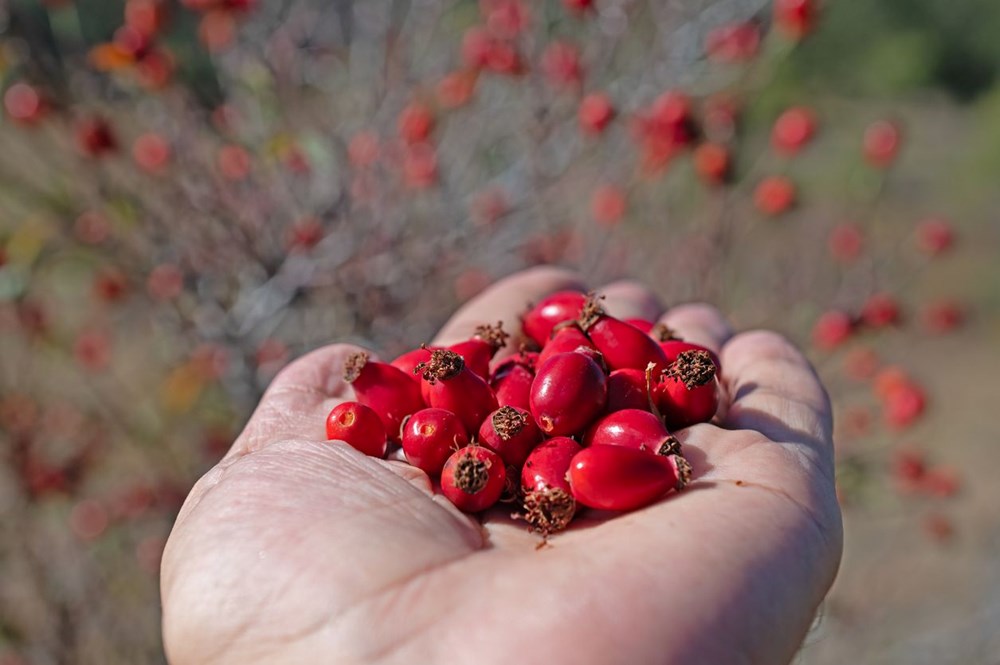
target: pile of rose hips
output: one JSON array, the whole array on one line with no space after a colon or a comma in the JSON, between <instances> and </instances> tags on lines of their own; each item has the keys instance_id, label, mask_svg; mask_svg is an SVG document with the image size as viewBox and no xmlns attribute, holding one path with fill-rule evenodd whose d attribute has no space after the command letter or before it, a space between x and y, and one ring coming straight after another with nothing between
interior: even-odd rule
<instances>
[{"instance_id":1,"label":"pile of rose hips","mask_svg":"<svg viewBox=\"0 0 1000 665\"><path fill-rule=\"evenodd\" d=\"M352 384L357 401L342 403L332 410L326 421L327 438L341 440L370 456L385 457L389 444L400 444L406 460L440 482L440 491L458 508L469 513L481 512L503 499L519 502L523 510L518 514L544 535L566 528L578 506L623 512L644 506L689 483L691 469L671 431L710 420L719 406L718 360L708 349L676 338L666 327L641 320L622 321L606 314L596 297L566 290L545 298L522 317L525 343L517 354L492 362L509 337L500 324L480 327L473 338L446 348L421 347L386 363L371 361L366 353L354 354L346 362L345 379Z\"/></svg>"}]
</instances>

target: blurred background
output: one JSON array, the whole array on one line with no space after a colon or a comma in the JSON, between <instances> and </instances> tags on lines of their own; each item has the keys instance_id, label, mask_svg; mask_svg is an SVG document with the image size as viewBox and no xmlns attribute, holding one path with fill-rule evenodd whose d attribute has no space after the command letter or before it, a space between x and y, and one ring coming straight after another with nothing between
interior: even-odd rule
<instances>
[{"instance_id":1,"label":"blurred background","mask_svg":"<svg viewBox=\"0 0 1000 665\"><path fill-rule=\"evenodd\" d=\"M161 663L157 577L161 549L186 490L225 452L273 375L290 359L332 340L356 341L392 356L429 339L455 306L503 275L540 262L575 267L597 283L626 276L648 281L667 303L708 298L742 327L767 326L788 334L809 350L836 402L839 488L847 525L842 572L798 660L801 664L1000 663L1000 490L995 378L1000 372L1000 226L995 222L1000 168L1000 4L982 0L335 0L0 0L0 592L0 665Z\"/></svg>"}]
</instances>

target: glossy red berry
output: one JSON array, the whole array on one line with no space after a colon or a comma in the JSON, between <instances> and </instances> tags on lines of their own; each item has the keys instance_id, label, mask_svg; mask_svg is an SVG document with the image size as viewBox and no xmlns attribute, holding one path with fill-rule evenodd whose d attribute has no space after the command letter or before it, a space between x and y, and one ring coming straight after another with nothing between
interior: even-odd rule
<instances>
[{"instance_id":1,"label":"glossy red berry","mask_svg":"<svg viewBox=\"0 0 1000 665\"><path fill-rule=\"evenodd\" d=\"M460 419L452 412L436 408L427 408L416 412L405 422L402 432L402 448L408 463L421 469L431 476L437 476L441 471L445 462L455 450L462 448L469 444L469 437Z\"/></svg>"},{"instance_id":2,"label":"glossy red berry","mask_svg":"<svg viewBox=\"0 0 1000 665\"><path fill-rule=\"evenodd\" d=\"M894 325L899 323L901 315L899 305L896 299L888 293L877 293L869 297L862 308L861 317L865 324L874 328L880 328Z\"/></svg>"},{"instance_id":3,"label":"glossy red berry","mask_svg":"<svg viewBox=\"0 0 1000 665\"><path fill-rule=\"evenodd\" d=\"M565 321L575 320L579 317L586 298L585 294L575 291L561 291L548 296L532 307L522 318L523 332L541 348L546 345L555 326Z\"/></svg>"},{"instance_id":4,"label":"glossy red berry","mask_svg":"<svg viewBox=\"0 0 1000 665\"><path fill-rule=\"evenodd\" d=\"M347 443L364 454L375 457L384 457L387 447L386 432L381 419L374 410L358 402L345 402L336 406L329 414L326 421L326 435L328 440L339 440Z\"/></svg>"},{"instance_id":5,"label":"glossy red berry","mask_svg":"<svg viewBox=\"0 0 1000 665\"><path fill-rule=\"evenodd\" d=\"M668 427L673 430L708 421L715 415L719 404L719 392L717 376L717 368L710 355L704 351L686 351L681 353L663 374L659 382L654 388L657 404Z\"/></svg>"},{"instance_id":6,"label":"glossy red berry","mask_svg":"<svg viewBox=\"0 0 1000 665\"><path fill-rule=\"evenodd\" d=\"M568 436L581 432L604 408L607 397L607 378L604 371L597 362L581 353L570 352L553 355L539 367L531 389L530 402L531 413L542 432L549 436Z\"/></svg>"},{"instance_id":7,"label":"glossy red berry","mask_svg":"<svg viewBox=\"0 0 1000 665\"><path fill-rule=\"evenodd\" d=\"M753 198L755 207L762 213L768 216L778 216L789 210L795 202L796 192L794 184L785 176L770 176L760 181L754 191Z\"/></svg>"},{"instance_id":8,"label":"glossy red berry","mask_svg":"<svg viewBox=\"0 0 1000 665\"><path fill-rule=\"evenodd\" d=\"M794 155L806 144L811 140L816 130L816 119L814 114L810 109L803 107L792 107L783 112L776 121L772 130L771 141L772 145L777 152L789 155Z\"/></svg>"},{"instance_id":9,"label":"glossy red berry","mask_svg":"<svg viewBox=\"0 0 1000 665\"><path fill-rule=\"evenodd\" d=\"M814 325L812 332L812 339L815 346L821 349L833 349L845 342L853 333L855 325L851 316L844 312L837 310L831 310L821 315Z\"/></svg>"},{"instance_id":10,"label":"glossy red berry","mask_svg":"<svg viewBox=\"0 0 1000 665\"><path fill-rule=\"evenodd\" d=\"M390 440L399 441L401 423L405 417L425 407L420 391L420 386L413 382L411 378L392 365L370 360L367 353L361 352L352 355L346 360L343 379L352 385L357 401L372 408L380 417Z\"/></svg>"},{"instance_id":11,"label":"glossy red berry","mask_svg":"<svg viewBox=\"0 0 1000 665\"><path fill-rule=\"evenodd\" d=\"M702 143L695 150L693 155L695 171L707 185L718 185L724 183L729 178L731 167L731 160L729 151L725 146L715 143Z\"/></svg>"},{"instance_id":12,"label":"glossy red berry","mask_svg":"<svg viewBox=\"0 0 1000 665\"><path fill-rule=\"evenodd\" d=\"M525 410L530 410L530 393L531 385L534 379L534 368L538 357L537 353L527 353L507 358L494 369L490 381L490 385L494 390L499 406L509 406Z\"/></svg>"},{"instance_id":13,"label":"glossy red berry","mask_svg":"<svg viewBox=\"0 0 1000 665\"><path fill-rule=\"evenodd\" d=\"M954 232L951 225L947 220L935 217L926 219L920 222L915 229L915 238L918 249L928 256L937 256L949 250L954 243Z\"/></svg>"},{"instance_id":14,"label":"glossy red berry","mask_svg":"<svg viewBox=\"0 0 1000 665\"><path fill-rule=\"evenodd\" d=\"M468 513L474 513L483 511L495 504L503 493L506 482L506 470L502 459L490 449L480 446L468 446L453 453L444 464L441 476L441 490L445 497L461 510Z\"/></svg>"},{"instance_id":15,"label":"glossy red berry","mask_svg":"<svg viewBox=\"0 0 1000 665\"><path fill-rule=\"evenodd\" d=\"M649 335L629 324L606 314L596 298L589 298L581 314L580 325L590 339L593 345L603 356L610 370L623 369L637 369L645 371L651 363L656 370L665 368L667 364L665 355L659 345Z\"/></svg>"},{"instance_id":16,"label":"glossy red berry","mask_svg":"<svg viewBox=\"0 0 1000 665\"><path fill-rule=\"evenodd\" d=\"M435 347L422 347L405 353L392 360L390 364L403 372L418 384L422 382L415 368L421 363L427 362L431 356L431 352Z\"/></svg>"},{"instance_id":17,"label":"glossy red berry","mask_svg":"<svg viewBox=\"0 0 1000 665\"><path fill-rule=\"evenodd\" d=\"M660 418L647 410L629 409L608 414L593 424L587 431L583 438L584 446L599 445L615 445L628 447L663 455L681 454L680 443L668 430Z\"/></svg>"},{"instance_id":18,"label":"glossy red berry","mask_svg":"<svg viewBox=\"0 0 1000 665\"><path fill-rule=\"evenodd\" d=\"M530 454L522 467L521 476L521 488L524 495L524 517L534 530L547 534L564 529L574 517L576 505L567 476L572 458L583 449L578 443L568 437L554 437L539 444Z\"/></svg>"},{"instance_id":19,"label":"glossy red berry","mask_svg":"<svg viewBox=\"0 0 1000 665\"><path fill-rule=\"evenodd\" d=\"M528 411L504 405L489 415L480 426L478 434L478 442L498 453L507 465L519 469L524 463L530 452L542 439L542 434Z\"/></svg>"},{"instance_id":20,"label":"glossy red berry","mask_svg":"<svg viewBox=\"0 0 1000 665\"><path fill-rule=\"evenodd\" d=\"M417 366L417 371L421 373L428 406L445 409L457 415L468 432L476 432L487 415L498 408L496 396L486 381L467 366L461 355L449 350L433 350L430 360Z\"/></svg>"},{"instance_id":21,"label":"glossy red berry","mask_svg":"<svg viewBox=\"0 0 1000 665\"><path fill-rule=\"evenodd\" d=\"M778 29L792 39L797 40L801 39L813 29L817 16L816 0L774 0L774 22Z\"/></svg>"},{"instance_id":22,"label":"glossy red berry","mask_svg":"<svg viewBox=\"0 0 1000 665\"><path fill-rule=\"evenodd\" d=\"M649 411L651 407L646 382L646 374L643 370L631 369L612 370L608 379L608 397L605 412L611 413L627 409L641 409Z\"/></svg>"},{"instance_id":23,"label":"glossy red berry","mask_svg":"<svg viewBox=\"0 0 1000 665\"><path fill-rule=\"evenodd\" d=\"M581 101L578 114L578 120L581 131L585 134L594 136L602 134L615 116L615 110L609 97L603 93L590 93Z\"/></svg>"},{"instance_id":24,"label":"glossy red berry","mask_svg":"<svg viewBox=\"0 0 1000 665\"><path fill-rule=\"evenodd\" d=\"M488 379L490 375L490 362L497 352L506 345L506 341L509 336L502 328L502 322L498 322L495 326L486 325L478 326L473 336L468 340L449 346L450 350L460 354L468 367L483 379Z\"/></svg>"},{"instance_id":25,"label":"glossy red berry","mask_svg":"<svg viewBox=\"0 0 1000 665\"><path fill-rule=\"evenodd\" d=\"M596 351L596 348L589 338L574 322L570 324L562 325L555 330L551 338L545 345L538 357L538 365L544 364L548 359L557 354L574 351L581 348L588 348Z\"/></svg>"},{"instance_id":26,"label":"glossy red berry","mask_svg":"<svg viewBox=\"0 0 1000 665\"><path fill-rule=\"evenodd\" d=\"M584 449L572 458L569 473L569 481L574 498L581 504L595 509L619 511L633 510L649 505L672 490L680 490L690 481L691 467L682 457L675 455L657 455L624 446L596 445Z\"/></svg>"},{"instance_id":27,"label":"glossy red berry","mask_svg":"<svg viewBox=\"0 0 1000 665\"><path fill-rule=\"evenodd\" d=\"M870 125L865 131L863 139L863 153L866 160L871 165L877 168L888 168L895 160L901 145L901 133L898 126L889 120L880 120Z\"/></svg>"}]
</instances>

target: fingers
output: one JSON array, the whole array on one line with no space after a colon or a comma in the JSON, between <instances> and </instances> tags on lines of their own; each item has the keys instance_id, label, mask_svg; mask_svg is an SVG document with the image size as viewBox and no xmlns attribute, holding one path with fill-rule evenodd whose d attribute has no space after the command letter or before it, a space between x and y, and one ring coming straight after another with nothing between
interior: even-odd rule
<instances>
[{"instance_id":1,"label":"fingers","mask_svg":"<svg viewBox=\"0 0 1000 665\"><path fill-rule=\"evenodd\" d=\"M605 296L602 305L609 315L624 320L635 318L644 319L655 322L663 313L664 307L656 295L641 283L629 280L624 280L609 284L597 290L596 294Z\"/></svg>"},{"instance_id":2,"label":"fingers","mask_svg":"<svg viewBox=\"0 0 1000 665\"><path fill-rule=\"evenodd\" d=\"M477 326L502 321L508 331L519 328L521 315L526 311L529 305L552 293L562 290L584 290L584 284L576 274L568 270L546 266L525 270L498 281L458 310L443 327L431 344L443 346L456 343L471 338Z\"/></svg>"},{"instance_id":3,"label":"fingers","mask_svg":"<svg viewBox=\"0 0 1000 665\"><path fill-rule=\"evenodd\" d=\"M832 437L832 420L830 403L826 392L808 361L788 340L777 334L765 330L739 334L723 347L721 357L726 379L733 401L723 423L727 427L735 429L754 429L779 442L807 443L828 455Z\"/></svg>"},{"instance_id":4,"label":"fingers","mask_svg":"<svg viewBox=\"0 0 1000 665\"><path fill-rule=\"evenodd\" d=\"M660 322L672 329L684 340L705 346L717 354L733 334L732 328L723 315L715 308L710 305L698 303L699 304L684 304L673 307L660 318Z\"/></svg>"},{"instance_id":5,"label":"fingers","mask_svg":"<svg viewBox=\"0 0 1000 665\"><path fill-rule=\"evenodd\" d=\"M349 386L343 378L343 367L348 356L365 349L349 344L333 344L314 351L293 361L275 377L246 426L226 457L236 457L261 449L270 442L296 438L325 441L325 416L334 405L351 392Z\"/></svg>"}]
</instances>

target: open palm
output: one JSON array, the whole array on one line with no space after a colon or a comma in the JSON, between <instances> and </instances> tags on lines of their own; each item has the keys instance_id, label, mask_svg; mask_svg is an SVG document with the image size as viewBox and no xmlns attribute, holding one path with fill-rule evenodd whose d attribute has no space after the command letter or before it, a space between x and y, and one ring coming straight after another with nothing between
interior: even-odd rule
<instances>
[{"instance_id":1,"label":"open palm","mask_svg":"<svg viewBox=\"0 0 1000 665\"><path fill-rule=\"evenodd\" d=\"M671 328L720 352L729 401L718 425L699 425L677 433L694 468L694 481L686 491L641 510L619 516L585 514L539 550L538 539L500 507L477 519L462 514L434 492L426 474L403 463L365 457L345 444L324 441L323 420L333 405L351 397L340 376L344 359L357 347L333 344L291 364L276 379L229 455L195 485L177 520L164 555L162 577L165 646L171 663L577 663L786 663L793 657L835 575L841 552L841 525L834 489L829 403L807 361L787 342L770 332L733 335L719 314L707 306L681 306L662 316ZM577 284L570 273L538 268L500 282L455 315L437 341L458 341L482 322L515 321L528 301ZM636 284L624 283L604 288L612 315L659 317L654 298Z\"/></svg>"}]
</instances>

